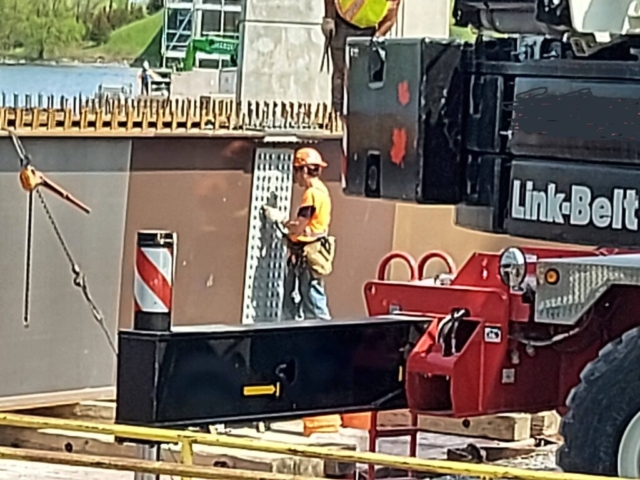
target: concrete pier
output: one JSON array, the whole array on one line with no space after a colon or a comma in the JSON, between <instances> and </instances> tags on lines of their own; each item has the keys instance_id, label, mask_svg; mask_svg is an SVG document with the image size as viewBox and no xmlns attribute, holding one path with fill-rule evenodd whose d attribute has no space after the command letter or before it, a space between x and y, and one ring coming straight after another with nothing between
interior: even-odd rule
<instances>
[{"instance_id":1,"label":"concrete pier","mask_svg":"<svg viewBox=\"0 0 640 480\"><path fill-rule=\"evenodd\" d=\"M324 11L323 2L318 0L247 0L243 13L241 27L242 49L239 70L238 95L240 100L283 100L307 102L328 102L330 98L330 77L328 72L320 73L323 52L324 40L320 27Z\"/></svg>"},{"instance_id":2,"label":"concrete pier","mask_svg":"<svg viewBox=\"0 0 640 480\"><path fill-rule=\"evenodd\" d=\"M320 0L247 0L241 23L242 50L240 56L238 75L238 100L321 102L330 102L330 74L327 70L320 72L324 47L324 39L320 27L324 12L324 3ZM395 37L449 37L449 13L451 9L451 0L402 0L398 21L389 35Z\"/></svg>"}]
</instances>

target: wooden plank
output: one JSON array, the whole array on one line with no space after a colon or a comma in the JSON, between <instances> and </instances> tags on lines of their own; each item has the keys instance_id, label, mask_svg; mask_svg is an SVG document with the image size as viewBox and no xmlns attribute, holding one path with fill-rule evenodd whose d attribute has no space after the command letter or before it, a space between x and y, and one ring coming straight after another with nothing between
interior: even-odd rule
<instances>
[{"instance_id":1,"label":"wooden plank","mask_svg":"<svg viewBox=\"0 0 640 480\"><path fill-rule=\"evenodd\" d=\"M470 437L476 437L507 441L521 441L532 437L532 415L520 413L510 413L475 417L467 419L459 419L419 414L418 419L418 428L423 431ZM384 427L408 426L410 422L410 413L406 410L395 410L393 411L381 412L378 416L378 425ZM552 421L542 416L536 423L536 431L546 428L550 430ZM539 427L540 423L544 426Z\"/></svg>"},{"instance_id":2,"label":"wooden plank","mask_svg":"<svg viewBox=\"0 0 640 480\"><path fill-rule=\"evenodd\" d=\"M115 397L115 388L111 387L106 387L102 388L94 388L71 391L51 392L0 398L0 411L14 411L41 408L52 407L86 401L110 399Z\"/></svg>"},{"instance_id":3,"label":"wooden plank","mask_svg":"<svg viewBox=\"0 0 640 480\"><path fill-rule=\"evenodd\" d=\"M418 418L418 428L425 431L475 437L489 438L498 440L509 441L518 441L530 438L531 434L531 416L527 414L502 414L500 415L482 416L463 420L450 418L421 415Z\"/></svg>"},{"instance_id":4,"label":"wooden plank","mask_svg":"<svg viewBox=\"0 0 640 480\"><path fill-rule=\"evenodd\" d=\"M543 412L532 416L531 437L553 437L559 434L561 419L561 415L555 411L551 411L547 412Z\"/></svg>"},{"instance_id":5,"label":"wooden plank","mask_svg":"<svg viewBox=\"0 0 640 480\"><path fill-rule=\"evenodd\" d=\"M110 423L114 423L115 419L116 403L111 401L89 401L79 403L60 405L51 407L39 408L21 412L27 415L33 415L77 420L84 421Z\"/></svg>"}]
</instances>

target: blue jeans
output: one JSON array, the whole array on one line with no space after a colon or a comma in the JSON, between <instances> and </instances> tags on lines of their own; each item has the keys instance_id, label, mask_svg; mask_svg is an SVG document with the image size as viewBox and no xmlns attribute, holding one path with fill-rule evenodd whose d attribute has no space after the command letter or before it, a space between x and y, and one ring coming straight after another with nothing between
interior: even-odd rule
<instances>
[{"instance_id":1,"label":"blue jeans","mask_svg":"<svg viewBox=\"0 0 640 480\"><path fill-rule=\"evenodd\" d=\"M321 278L315 278L309 268L305 265L296 265L289 258L287 266L287 270L284 285L283 313L282 320L295 320L312 319L331 320L331 316L328 305L324 282Z\"/></svg>"}]
</instances>

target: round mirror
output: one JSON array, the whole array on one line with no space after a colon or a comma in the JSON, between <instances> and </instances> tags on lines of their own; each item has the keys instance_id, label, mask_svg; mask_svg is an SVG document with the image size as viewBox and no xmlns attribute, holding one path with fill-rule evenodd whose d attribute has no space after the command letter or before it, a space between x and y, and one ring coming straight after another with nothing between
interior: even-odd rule
<instances>
[{"instance_id":1,"label":"round mirror","mask_svg":"<svg viewBox=\"0 0 640 480\"><path fill-rule=\"evenodd\" d=\"M526 259L524 252L518 248L514 247L510 247L503 251L499 263L499 274L503 283L513 289L517 289L521 287L525 279L527 266Z\"/></svg>"}]
</instances>

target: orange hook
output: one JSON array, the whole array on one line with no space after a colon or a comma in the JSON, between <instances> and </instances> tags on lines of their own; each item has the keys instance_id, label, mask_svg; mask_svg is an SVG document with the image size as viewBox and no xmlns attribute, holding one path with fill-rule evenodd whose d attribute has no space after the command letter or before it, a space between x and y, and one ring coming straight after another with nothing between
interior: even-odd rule
<instances>
[{"instance_id":1,"label":"orange hook","mask_svg":"<svg viewBox=\"0 0 640 480\"><path fill-rule=\"evenodd\" d=\"M20 171L19 178L22 188L28 192L32 192L41 186L46 188L53 193L88 214L91 212L90 208L76 198L57 184L50 180L43 174L31 166L26 166Z\"/></svg>"}]
</instances>

